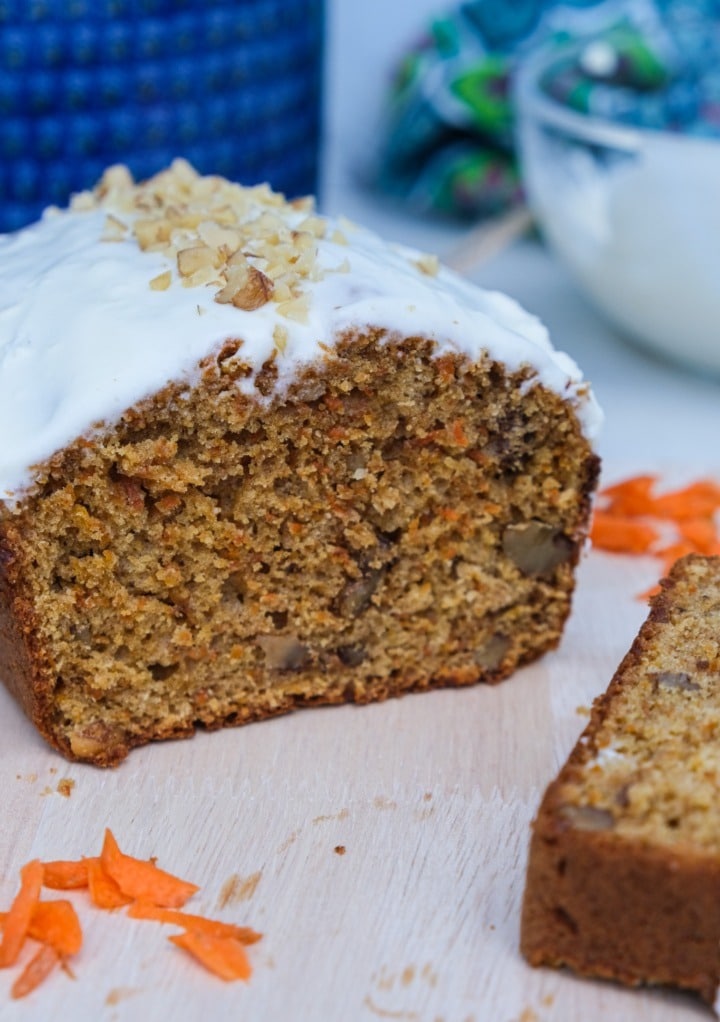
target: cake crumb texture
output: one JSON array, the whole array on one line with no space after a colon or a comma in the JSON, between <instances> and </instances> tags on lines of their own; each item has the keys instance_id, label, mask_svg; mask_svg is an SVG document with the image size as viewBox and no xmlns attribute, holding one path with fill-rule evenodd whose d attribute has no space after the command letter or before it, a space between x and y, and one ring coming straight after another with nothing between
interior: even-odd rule
<instances>
[{"instance_id":1,"label":"cake crumb texture","mask_svg":"<svg viewBox=\"0 0 720 1022\"><path fill-rule=\"evenodd\" d=\"M350 331L284 389L277 388L273 356L254 377L255 396L239 391L237 381L248 376L241 339L231 340L204 361L198 382L176 382L130 409L114 424L72 442L40 468L37 485L12 512L0 512L0 674L50 742L69 757L107 766L119 762L134 745L279 714L303 705L376 700L415 689L499 680L558 643L570 605L576 562L584 539L598 464L569 401L532 380L531 370L509 372L497 361L436 353L433 341L370 329Z\"/></svg>"},{"instance_id":2,"label":"cake crumb texture","mask_svg":"<svg viewBox=\"0 0 720 1022\"><path fill-rule=\"evenodd\" d=\"M532 964L567 965L581 973L615 979L628 984L670 984L694 990L712 1004L720 976L720 666L720 558L691 555L677 562L652 603L651 613L605 694L596 701L590 722L556 781L549 786L534 826L523 911L522 949Z\"/></svg>"}]
</instances>

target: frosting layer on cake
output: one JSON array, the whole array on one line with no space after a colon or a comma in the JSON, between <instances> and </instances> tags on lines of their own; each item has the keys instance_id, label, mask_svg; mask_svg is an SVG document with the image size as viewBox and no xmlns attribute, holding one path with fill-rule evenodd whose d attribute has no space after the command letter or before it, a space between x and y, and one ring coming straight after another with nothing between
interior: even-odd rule
<instances>
[{"instance_id":1,"label":"frosting layer on cake","mask_svg":"<svg viewBox=\"0 0 720 1022\"><path fill-rule=\"evenodd\" d=\"M507 296L475 287L422 253L386 242L356 225L315 216L308 203L288 203L264 187L246 190L217 178L202 178L180 160L167 171L138 186L121 167L110 170L93 193L83 193L68 211L49 210L38 224L0 239L0 496L11 507L34 482L36 467L78 437L117 420L128 408L173 381L198 379L198 363L230 339L241 340L236 357L252 368L236 385L264 401L254 384L254 376L271 357L277 369L277 389L287 386L301 366L316 359L344 332L374 326L393 336L422 336L436 341L438 355L451 351L476 359L484 352L513 371L528 367L527 387L539 382L572 402L587 437L594 436L602 419L597 404L573 359L553 349L544 326Z\"/></svg>"}]
</instances>

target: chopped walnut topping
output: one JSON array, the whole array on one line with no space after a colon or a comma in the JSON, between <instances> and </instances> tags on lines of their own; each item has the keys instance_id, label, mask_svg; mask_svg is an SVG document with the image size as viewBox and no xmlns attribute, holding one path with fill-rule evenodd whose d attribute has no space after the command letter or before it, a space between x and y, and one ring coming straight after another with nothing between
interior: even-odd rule
<instances>
[{"instance_id":1,"label":"chopped walnut topping","mask_svg":"<svg viewBox=\"0 0 720 1022\"><path fill-rule=\"evenodd\" d=\"M118 241L123 240L127 233L127 225L109 213L106 218L102 239L105 241Z\"/></svg>"},{"instance_id":2,"label":"chopped walnut topping","mask_svg":"<svg viewBox=\"0 0 720 1022\"><path fill-rule=\"evenodd\" d=\"M104 240L134 239L141 250L162 253L174 266L184 287L216 286L215 301L250 312L272 301L282 317L301 322L308 322L309 299L304 285L325 277L317 258L317 240L327 235L326 221L314 214L314 202L309 196L289 202L265 185L246 188L216 176L200 176L188 162L179 158L168 169L137 185L125 166L109 167L93 191L82 192L72 198L71 209L78 211L108 209ZM170 269L149 281L153 290L167 290L174 276ZM275 328L275 344L281 353L288 341L285 328ZM331 238L338 244L348 243L343 232L335 230Z\"/></svg>"},{"instance_id":3,"label":"chopped walnut topping","mask_svg":"<svg viewBox=\"0 0 720 1022\"><path fill-rule=\"evenodd\" d=\"M301 196L289 202L293 209L303 212L312 212L314 208L314 200L312 196Z\"/></svg>"},{"instance_id":4,"label":"chopped walnut topping","mask_svg":"<svg viewBox=\"0 0 720 1022\"><path fill-rule=\"evenodd\" d=\"M302 295L296 298L293 298L281 303L278 307L281 314L290 319L303 323L307 323L309 310L308 307L308 300L307 295Z\"/></svg>"},{"instance_id":5,"label":"chopped walnut topping","mask_svg":"<svg viewBox=\"0 0 720 1022\"><path fill-rule=\"evenodd\" d=\"M149 283L150 289L157 291L162 291L167 290L170 286L172 278L172 274L169 270L160 274L153 278Z\"/></svg>"},{"instance_id":6,"label":"chopped walnut topping","mask_svg":"<svg viewBox=\"0 0 720 1022\"><path fill-rule=\"evenodd\" d=\"M113 193L122 193L133 186L133 181L132 176L128 168L121 164L117 164L110 167L106 170L98 187L98 193L102 199Z\"/></svg>"},{"instance_id":7,"label":"chopped walnut topping","mask_svg":"<svg viewBox=\"0 0 720 1022\"><path fill-rule=\"evenodd\" d=\"M440 266L438 257L436 255L428 254L422 254L420 258L416 260L415 264L421 272L429 276L437 276Z\"/></svg>"},{"instance_id":8,"label":"chopped walnut topping","mask_svg":"<svg viewBox=\"0 0 720 1022\"><path fill-rule=\"evenodd\" d=\"M188 162L179 158L166 170L143 183L135 183L126 166L110 167L93 190L75 195L70 206L75 211L105 210L106 214L103 241L135 241L141 250L162 254L171 267L148 282L153 291L167 291L176 275L184 287L212 287L215 301L250 313L272 302L281 318L307 325L311 306L307 285L323 279L328 273L348 273L351 267L348 258L333 268L321 268L317 253L319 239L329 238L335 245L348 245L348 236L359 228L344 217L334 227L315 214L313 200L309 196L289 202L265 185L246 188L216 176L200 176ZM419 271L429 276L437 275L440 263L434 255L420 255L414 262ZM285 353L289 338L288 328L277 324L272 335L279 355Z\"/></svg>"},{"instance_id":9,"label":"chopped walnut topping","mask_svg":"<svg viewBox=\"0 0 720 1022\"><path fill-rule=\"evenodd\" d=\"M209 267L215 269L220 262L219 253L206 245L200 245L183 249L177 253L177 265L180 275L186 277L201 269Z\"/></svg>"},{"instance_id":10,"label":"chopped walnut topping","mask_svg":"<svg viewBox=\"0 0 720 1022\"><path fill-rule=\"evenodd\" d=\"M193 272L182 278L182 283L184 287L196 287L211 284L218 286L222 284L221 280L216 269L211 266L202 266Z\"/></svg>"},{"instance_id":11,"label":"chopped walnut topping","mask_svg":"<svg viewBox=\"0 0 720 1022\"><path fill-rule=\"evenodd\" d=\"M228 270L225 287L214 296L219 303L232 303L235 307L248 311L252 311L266 304L271 298L273 294L273 283L264 273L246 261L242 264L238 263Z\"/></svg>"},{"instance_id":12,"label":"chopped walnut topping","mask_svg":"<svg viewBox=\"0 0 720 1022\"><path fill-rule=\"evenodd\" d=\"M70 208L75 211L87 211L96 209L99 204L92 192L84 191L74 195L71 200L70 204Z\"/></svg>"},{"instance_id":13,"label":"chopped walnut topping","mask_svg":"<svg viewBox=\"0 0 720 1022\"><path fill-rule=\"evenodd\" d=\"M299 226L299 231L305 231L318 238L325 238L326 230L326 222L317 216L308 216L303 220Z\"/></svg>"},{"instance_id":14,"label":"chopped walnut topping","mask_svg":"<svg viewBox=\"0 0 720 1022\"><path fill-rule=\"evenodd\" d=\"M277 350L282 356L286 349L288 338L288 332L286 328L280 325L276 325L273 332L273 339Z\"/></svg>"},{"instance_id":15,"label":"chopped walnut topping","mask_svg":"<svg viewBox=\"0 0 720 1022\"><path fill-rule=\"evenodd\" d=\"M253 266L249 266L246 272L245 279L242 285L232 298L232 304L236 307L248 311L252 311L266 304L273 296L274 287L270 278Z\"/></svg>"}]
</instances>

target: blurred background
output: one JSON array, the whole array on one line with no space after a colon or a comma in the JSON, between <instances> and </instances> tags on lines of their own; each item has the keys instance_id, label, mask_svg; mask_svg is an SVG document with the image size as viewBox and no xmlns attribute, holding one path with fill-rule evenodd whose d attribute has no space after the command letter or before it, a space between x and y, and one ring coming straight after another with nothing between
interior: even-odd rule
<instances>
[{"instance_id":1,"label":"blurred background","mask_svg":"<svg viewBox=\"0 0 720 1022\"><path fill-rule=\"evenodd\" d=\"M290 196L318 191L323 212L344 213L392 238L435 251L469 274L521 237L539 231L591 303L622 333L705 372L720 373L720 348L715 329L720 307L720 0L465 0L177 0L0 0L0 230L11 231L36 219L48 204L64 205L72 192L91 186L111 162L127 162L136 177L148 177L182 154L203 173L217 173L248 184L265 180Z\"/></svg>"},{"instance_id":2,"label":"blurred background","mask_svg":"<svg viewBox=\"0 0 720 1022\"><path fill-rule=\"evenodd\" d=\"M149 177L180 154L201 170L249 182L269 179L281 190L298 195L316 187L319 150L323 40L323 0L0 0L0 230L11 230L37 218L47 204L64 205L70 193L91 186L111 162L127 162L136 177Z\"/></svg>"}]
</instances>

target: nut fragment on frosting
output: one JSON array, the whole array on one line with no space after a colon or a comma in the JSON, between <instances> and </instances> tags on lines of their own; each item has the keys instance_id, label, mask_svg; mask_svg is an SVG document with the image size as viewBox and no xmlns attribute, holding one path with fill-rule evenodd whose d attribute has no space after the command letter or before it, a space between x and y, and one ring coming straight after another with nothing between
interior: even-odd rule
<instances>
[{"instance_id":1,"label":"nut fragment on frosting","mask_svg":"<svg viewBox=\"0 0 720 1022\"><path fill-rule=\"evenodd\" d=\"M416 265L421 272L429 276L436 276L439 271L439 260L437 256L432 254L422 254L419 259L416 260Z\"/></svg>"},{"instance_id":2,"label":"nut fragment on frosting","mask_svg":"<svg viewBox=\"0 0 720 1022\"><path fill-rule=\"evenodd\" d=\"M120 164L108 169L94 189L74 196L70 207L77 212L109 208L102 241L122 241L131 233L142 251L161 253L173 262L184 287L216 286L215 301L250 312L272 301L281 316L301 322L307 321L307 300L303 284L323 279L328 272L348 272L349 265L346 259L334 269L321 269L317 256L317 240L328 237L328 223L315 213L312 196L288 201L265 184L248 188L215 176L200 176L186 160L176 159L169 168L145 182L135 183L128 169ZM437 276L440 263L435 255L422 254L412 263L422 275ZM328 238L336 245L348 246L347 233L335 227ZM163 273L149 281L152 290L166 290L170 283ZM340 224L349 231L358 230L351 222L343 219Z\"/></svg>"},{"instance_id":3,"label":"nut fragment on frosting","mask_svg":"<svg viewBox=\"0 0 720 1022\"><path fill-rule=\"evenodd\" d=\"M318 266L316 242L327 233L326 221L315 215L313 199L305 198L288 202L264 184L249 189L214 176L200 176L186 160L176 159L169 169L144 182L135 184L127 168L118 165L107 170L95 189L74 196L71 206L77 212L109 207L103 241L123 240L129 230L142 251L159 252L172 260L184 286L216 285L215 301L250 312L273 300L281 315L304 322L307 311L303 283L321 279L326 274ZM153 290L165 290L171 281L163 273L148 282Z\"/></svg>"}]
</instances>

